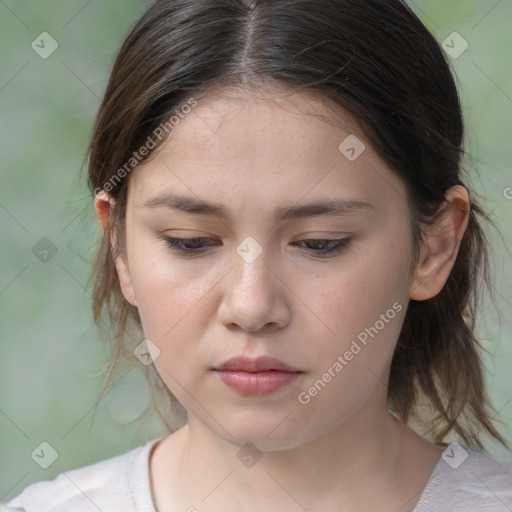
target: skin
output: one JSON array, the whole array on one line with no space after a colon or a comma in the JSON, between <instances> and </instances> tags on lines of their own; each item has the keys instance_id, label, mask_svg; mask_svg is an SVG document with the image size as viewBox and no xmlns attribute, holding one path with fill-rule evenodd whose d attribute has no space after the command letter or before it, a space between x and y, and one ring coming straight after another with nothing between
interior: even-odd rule
<instances>
[{"instance_id":1,"label":"skin","mask_svg":"<svg viewBox=\"0 0 512 512\"><path fill-rule=\"evenodd\" d=\"M412 244L404 184L369 145L351 162L337 148L348 135L360 133L354 120L338 106L345 122L334 125L318 119L317 114L331 114L322 99L304 94L284 95L275 90L267 96L227 90L204 97L178 125L153 158L130 174L126 218L126 253L115 260L124 298L139 309L145 335L161 350L154 363L164 382L188 411L188 424L157 444L150 457L151 485L157 511L261 511L412 511L443 450L394 418L387 409L386 396L390 362L410 298L425 301L441 291L453 266L468 219L469 199L466 188L456 185L447 191L441 219L426 231L426 243L411 273ZM304 372L288 386L266 396L243 397L225 385L210 368L236 355L254 356L273 356ZM273 209L335 197L356 198L370 203L374 208L345 215L313 216L275 223ZM365 328L372 326L395 302L404 307L305 405L296 398L324 374ZM230 217L187 213L165 207L146 208L143 203L164 192L225 204ZM197 255L187 259L169 248L159 236L214 238ZM302 240L337 239L352 236L351 245L337 254L320 257L313 252L319 246L296 243ZM249 236L255 239L263 251L252 263L246 262L235 250ZM249 468L236 456L247 441L256 446L263 457ZM96 197L95 206L100 223L106 229L112 200L103 192Z\"/></svg>"}]
</instances>

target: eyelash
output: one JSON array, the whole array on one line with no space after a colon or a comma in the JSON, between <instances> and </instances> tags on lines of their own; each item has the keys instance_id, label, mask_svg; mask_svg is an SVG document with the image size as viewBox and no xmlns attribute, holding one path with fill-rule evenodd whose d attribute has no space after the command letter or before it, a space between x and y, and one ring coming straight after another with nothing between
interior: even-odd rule
<instances>
[{"instance_id":1,"label":"eyelash","mask_svg":"<svg viewBox=\"0 0 512 512\"><path fill-rule=\"evenodd\" d=\"M173 251L185 255L190 255L199 254L200 249L204 248L206 246L202 246L194 248L187 248L182 246L183 243L189 243L204 240L213 240L212 238L206 237L187 238L165 237L160 238L165 241L166 245ZM341 239L305 239L295 243L308 242L323 242L325 243L320 245L330 244L334 244L334 248L317 250L309 249L310 252L316 256L333 255L340 253L344 250L347 249L352 239L351 237Z\"/></svg>"}]
</instances>

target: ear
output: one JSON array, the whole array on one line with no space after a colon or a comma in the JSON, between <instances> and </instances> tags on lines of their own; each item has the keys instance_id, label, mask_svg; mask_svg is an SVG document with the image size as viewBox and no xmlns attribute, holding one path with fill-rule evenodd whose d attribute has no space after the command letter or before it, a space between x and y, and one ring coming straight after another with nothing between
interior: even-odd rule
<instances>
[{"instance_id":1,"label":"ear","mask_svg":"<svg viewBox=\"0 0 512 512\"><path fill-rule=\"evenodd\" d=\"M441 291L449 276L455 262L463 235L466 229L469 218L470 201L467 189L459 184L449 188L445 195L445 201L442 205L442 213L439 219L432 225L426 227L425 236L425 245L422 249L420 257L414 273L414 278L411 284L409 298L419 301L434 297Z\"/></svg>"},{"instance_id":2,"label":"ear","mask_svg":"<svg viewBox=\"0 0 512 512\"><path fill-rule=\"evenodd\" d=\"M101 225L104 230L107 228L109 220L111 208L114 205L115 201L106 191L102 190L95 194L95 198L94 205L97 217Z\"/></svg>"},{"instance_id":3,"label":"ear","mask_svg":"<svg viewBox=\"0 0 512 512\"><path fill-rule=\"evenodd\" d=\"M137 307L137 304L130 272L127 262L125 262L121 254L118 254L114 260L115 265L123 295L130 304ZM110 217L112 208L115 203L115 199L109 195L106 191L102 190L95 195L95 200L94 205L97 217L104 231L109 227ZM113 254L117 254L117 241L112 231L111 238L111 245Z\"/></svg>"}]
</instances>

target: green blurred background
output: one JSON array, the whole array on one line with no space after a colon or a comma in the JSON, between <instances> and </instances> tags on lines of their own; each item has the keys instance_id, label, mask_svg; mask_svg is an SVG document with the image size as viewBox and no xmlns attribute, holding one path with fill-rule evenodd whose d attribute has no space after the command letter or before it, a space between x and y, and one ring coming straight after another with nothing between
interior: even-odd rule
<instances>
[{"instance_id":1,"label":"green blurred background","mask_svg":"<svg viewBox=\"0 0 512 512\"><path fill-rule=\"evenodd\" d=\"M84 156L94 118L107 82L109 71L124 35L149 2L140 0L56 0L50 1L0 0L0 38L1 56L0 79L0 149L1 161L0 216L2 228L0 295L2 317L0 431L0 502L13 497L30 483L54 478L57 473L118 455L167 432L152 409L139 417L151 400L141 367L120 367L118 383L101 402L92 423L92 407L102 385L101 371L111 352L92 322L91 307L90 261L101 232L94 216L93 203L85 185ZM466 118L468 161L472 184L499 227L502 237L491 231L494 246L496 290L500 311L486 303L486 314L479 325L479 334L488 352L485 356L488 385L505 437L512 442L512 332L510 263L512 195L511 151L512 131L511 0L415 1L409 3L440 42L456 31L469 43L466 51L451 60L458 79ZM55 462L46 469L39 467L30 456L42 442L48 442L59 454ZM56 51L44 60L30 46L42 32L47 32L59 43ZM493 441L486 446L493 458L512 464L512 454ZM42 246L48 250L46 262L40 260Z\"/></svg>"}]
</instances>

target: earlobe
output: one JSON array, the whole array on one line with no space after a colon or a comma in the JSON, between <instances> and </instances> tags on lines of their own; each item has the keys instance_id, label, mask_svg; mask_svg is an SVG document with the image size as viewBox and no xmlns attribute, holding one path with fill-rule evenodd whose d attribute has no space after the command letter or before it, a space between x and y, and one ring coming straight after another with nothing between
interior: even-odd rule
<instances>
[{"instance_id":1,"label":"earlobe","mask_svg":"<svg viewBox=\"0 0 512 512\"><path fill-rule=\"evenodd\" d=\"M123 256L120 253L115 259L115 264L121 288L123 295L128 302L133 306L137 307L137 303L130 271L128 265L124 260Z\"/></svg>"},{"instance_id":2,"label":"earlobe","mask_svg":"<svg viewBox=\"0 0 512 512\"><path fill-rule=\"evenodd\" d=\"M433 224L427 227L425 231L425 243L418 262L411 285L409 297L414 300L422 301L436 296L443 288L449 276L455 262L463 235L467 227L469 216L469 195L466 188L460 185L455 185L449 189L445 195L445 201L442 208L443 212L439 219Z\"/></svg>"}]
</instances>

